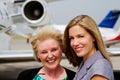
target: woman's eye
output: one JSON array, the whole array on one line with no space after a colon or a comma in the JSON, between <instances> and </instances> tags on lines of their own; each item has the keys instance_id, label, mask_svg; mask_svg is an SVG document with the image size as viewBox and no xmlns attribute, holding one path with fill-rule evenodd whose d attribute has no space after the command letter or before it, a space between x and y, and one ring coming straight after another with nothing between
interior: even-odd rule
<instances>
[{"instance_id":1,"label":"woman's eye","mask_svg":"<svg viewBox=\"0 0 120 80\"><path fill-rule=\"evenodd\" d=\"M78 38L83 38L85 36L81 35L78 35Z\"/></svg>"},{"instance_id":2,"label":"woman's eye","mask_svg":"<svg viewBox=\"0 0 120 80\"><path fill-rule=\"evenodd\" d=\"M71 37L69 37L70 42L73 38Z\"/></svg>"},{"instance_id":3,"label":"woman's eye","mask_svg":"<svg viewBox=\"0 0 120 80\"><path fill-rule=\"evenodd\" d=\"M58 48L54 48L50 51L52 52L55 52Z\"/></svg>"},{"instance_id":4,"label":"woman's eye","mask_svg":"<svg viewBox=\"0 0 120 80\"><path fill-rule=\"evenodd\" d=\"M46 54L48 52L44 51L42 52L39 53L41 54Z\"/></svg>"}]
</instances>

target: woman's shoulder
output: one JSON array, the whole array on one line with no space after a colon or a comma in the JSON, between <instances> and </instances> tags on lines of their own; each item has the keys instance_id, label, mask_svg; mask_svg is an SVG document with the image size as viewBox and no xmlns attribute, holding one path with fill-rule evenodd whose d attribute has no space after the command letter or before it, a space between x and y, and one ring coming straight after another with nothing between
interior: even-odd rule
<instances>
[{"instance_id":1,"label":"woman's shoulder","mask_svg":"<svg viewBox=\"0 0 120 80\"><path fill-rule=\"evenodd\" d=\"M73 80L74 76L75 76L75 72L72 70L68 69L64 67L67 74L68 80Z\"/></svg>"},{"instance_id":2,"label":"woman's shoulder","mask_svg":"<svg viewBox=\"0 0 120 80\"><path fill-rule=\"evenodd\" d=\"M74 74L76 73L72 70L64 67L65 71L69 73L74 73Z\"/></svg>"},{"instance_id":3,"label":"woman's shoulder","mask_svg":"<svg viewBox=\"0 0 120 80\"><path fill-rule=\"evenodd\" d=\"M21 74L26 74L37 73L38 72L40 68L30 68L32 69L27 69L21 72Z\"/></svg>"},{"instance_id":4,"label":"woman's shoulder","mask_svg":"<svg viewBox=\"0 0 120 80\"><path fill-rule=\"evenodd\" d=\"M101 59L96 60L94 64L92 65L91 69L93 73L91 74L93 75L98 74L108 78L111 80L111 77L113 77L113 70L111 65L109 61L103 58Z\"/></svg>"},{"instance_id":5,"label":"woman's shoulder","mask_svg":"<svg viewBox=\"0 0 120 80\"><path fill-rule=\"evenodd\" d=\"M22 79L23 80L28 79L32 79L38 72L41 68L31 68L33 69L28 69L24 70L21 72L20 73L18 76L17 80L21 80Z\"/></svg>"},{"instance_id":6,"label":"woman's shoulder","mask_svg":"<svg viewBox=\"0 0 120 80\"><path fill-rule=\"evenodd\" d=\"M106 68L111 69L112 67L110 62L104 58L99 58L101 59L97 59L94 63L93 65L94 69L98 68L105 69Z\"/></svg>"}]
</instances>

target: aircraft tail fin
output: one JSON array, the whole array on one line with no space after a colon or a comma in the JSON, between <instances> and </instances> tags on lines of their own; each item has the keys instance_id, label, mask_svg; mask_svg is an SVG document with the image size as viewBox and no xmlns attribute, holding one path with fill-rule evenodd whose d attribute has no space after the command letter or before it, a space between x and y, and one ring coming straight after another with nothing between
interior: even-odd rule
<instances>
[{"instance_id":1,"label":"aircraft tail fin","mask_svg":"<svg viewBox=\"0 0 120 80\"><path fill-rule=\"evenodd\" d=\"M101 22L98 26L100 27L113 28L118 19L120 14L120 10L111 10Z\"/></svg>"}]
</instances>

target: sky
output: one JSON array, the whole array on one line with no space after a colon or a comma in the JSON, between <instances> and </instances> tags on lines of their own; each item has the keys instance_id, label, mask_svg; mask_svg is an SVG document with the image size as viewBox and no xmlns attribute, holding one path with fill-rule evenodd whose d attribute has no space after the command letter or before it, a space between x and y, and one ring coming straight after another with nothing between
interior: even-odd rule
<instances>
[{"instance_id":1,"label":"sky","mask_svg":"<svg viewBox=\"0 0 120 80\"><path fill-rule=\"evenodd\" d=\"M48 11L52 19L52 23L59 24L66 24L74 17L78 15L85 14L89 15L90 16L95 20L97 24L99 24L103 18L107 15L109 11L115 9L120 10L120 0L90 0L92 1L88 0L61 0L59 1L48 3L47 8L48 6Z\"/></svg>"}]
</instances>

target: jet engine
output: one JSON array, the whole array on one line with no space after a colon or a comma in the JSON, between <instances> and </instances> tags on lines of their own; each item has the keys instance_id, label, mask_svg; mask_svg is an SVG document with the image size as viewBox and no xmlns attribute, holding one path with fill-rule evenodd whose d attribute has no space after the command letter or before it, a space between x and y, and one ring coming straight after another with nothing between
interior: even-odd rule
<instances>
[{"instance_id":1,"label":"jet engine","mask_svg":"<svg viewBox=\"0 0 120 80\"><path fill-rule=\"evenodd\" d=\"M25 3L23 4L22 11L22 15L27 22L30 23L31 26L34 27L38 26L39 25L43 25L49 23L49 19L47 11L46 2L43 0L29 0L25 1Z\"/></svg>"}]
</instances>

